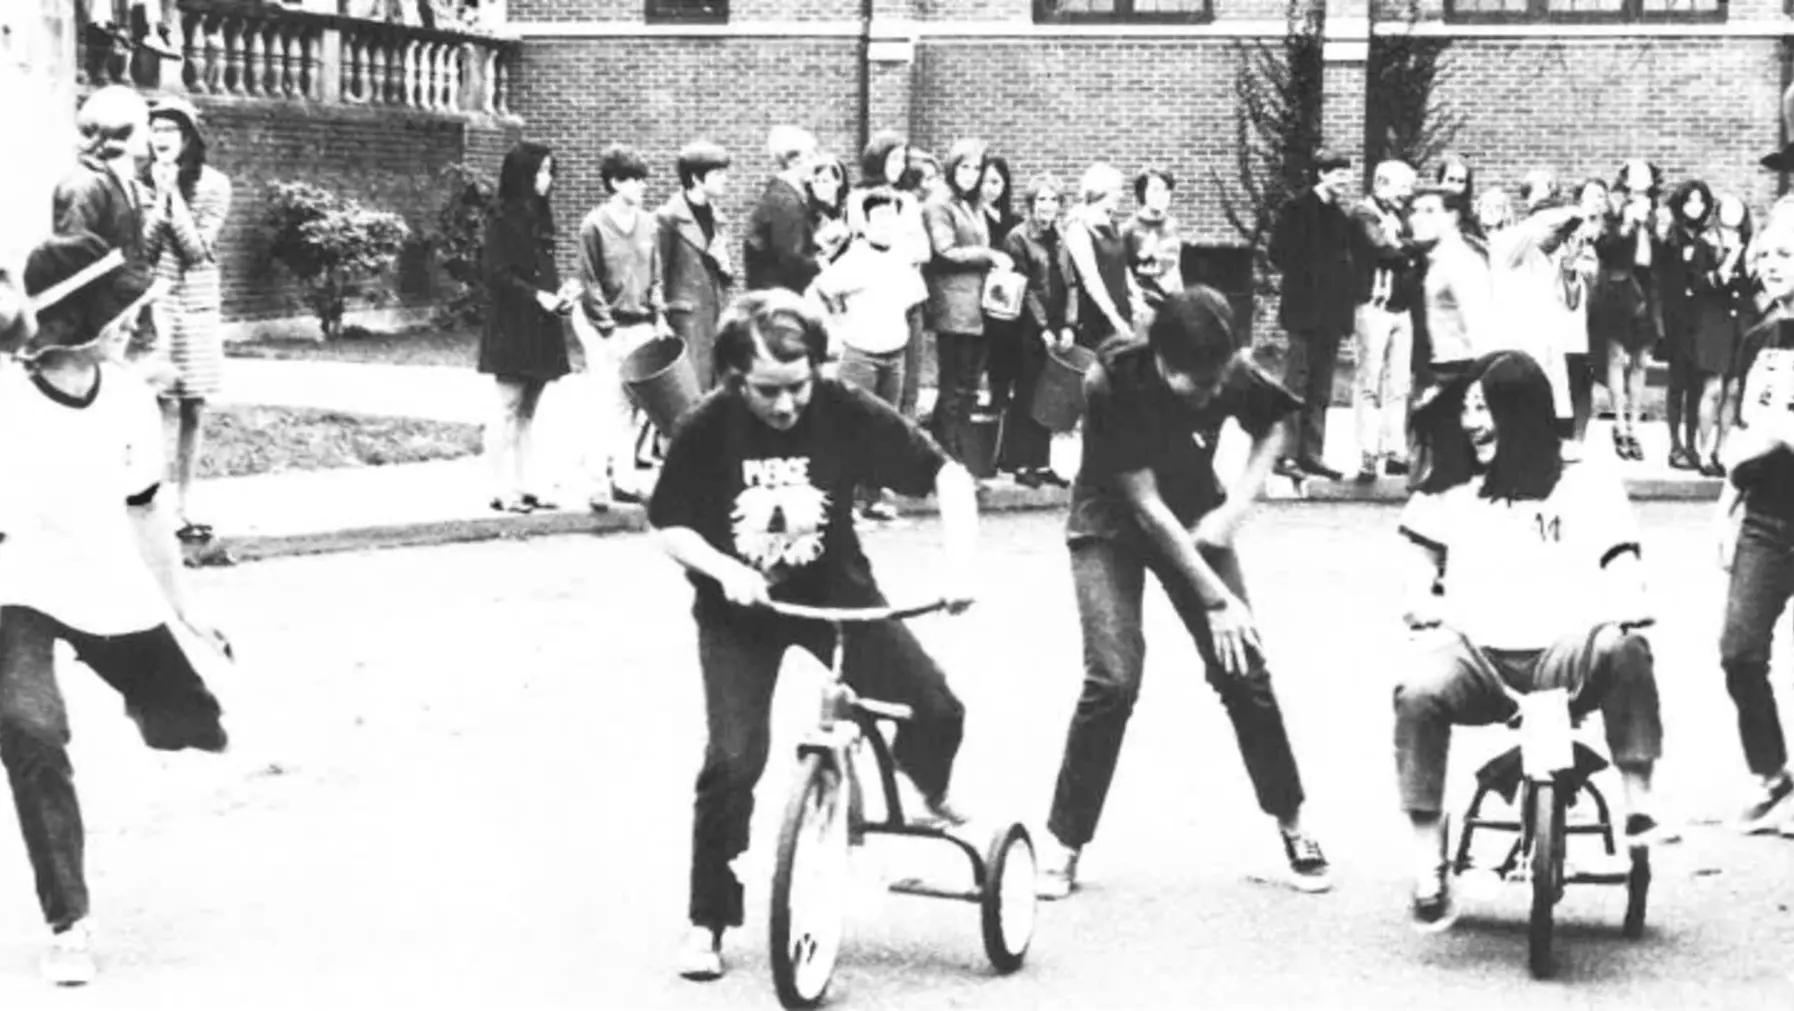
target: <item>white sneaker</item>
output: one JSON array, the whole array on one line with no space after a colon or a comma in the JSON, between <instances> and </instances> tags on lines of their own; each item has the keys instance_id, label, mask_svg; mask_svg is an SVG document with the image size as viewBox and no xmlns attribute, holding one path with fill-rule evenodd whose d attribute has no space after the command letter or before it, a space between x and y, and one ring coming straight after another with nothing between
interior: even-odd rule
<instances>
[{"instance_id":1,"label":"white sneaker","mask_svg":"<svg viewBox=\"0 0 1794 1011\"><path fill-rule=\"evenodd\" d=\"M721 955L721 932L708 927L692 925L681 944L678 956L678 972L683 978L694 981L712 981L720 978L725 970Z\"/></svg>"},{"instance_id":2,"label":"white sneaker","mask_svg":"<svg viewBox=\"0 0 1794 1011\"><path fill-rule=\"evenodd\" d=\"M1067 898L1077 889L1077 869L1080 853L1078 849L1063 845L1049 832L1043 834L1037 855L1037 871L1036 894L1040 900L1055 901Z\"/></svg>"},{"instance_id":3,"label":"white sneaker","mask_svg":"<svg viewBox=\"0 0 1794 1011\"><path fill-rule=\"evenodd\" d=\"M97 967L92 954L90 931L84 921L74 924L66 930L53 936L51 942L42 959L40 970L46 981L58 986L67 987L83 986L93 981L97 973Z\"/></svg>"}]
</instances>

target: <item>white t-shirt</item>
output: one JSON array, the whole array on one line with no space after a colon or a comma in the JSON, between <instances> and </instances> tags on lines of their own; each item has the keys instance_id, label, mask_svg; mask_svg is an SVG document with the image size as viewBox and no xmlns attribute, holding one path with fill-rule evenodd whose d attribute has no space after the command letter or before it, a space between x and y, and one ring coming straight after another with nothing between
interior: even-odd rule
<instances>
[{"instance_id":1,"label":"white t-shirt","mask_svg":"<svg viewBox=\"0 0 1794 1011\"><path fill-rule=\"evenodd\" d=\"M868 354L887 354L904 349L910 338L907 310L927 298L927 289L920 276L895 249L881 250L863 241L856 241L843 255L821 272L814 284L818 295L845 307L843 312L829 314L830 333L847 346Z\"/></svg>"},{"instance_id":2,"label":"white t-shirt","mask_svg":"<svg viewBox=\"0 0 1794 1011\"><path fill-rule=\"evenodd\" d=\"M1444 551L1445 620L1482 647L1502 649L1542 649L1563 636L1582 632L1598 621L1637 616L1632 601L1606 599L1613 591L1600 575L1607 561L1640 544L1636 518L1618 474L1598 463L1567 463L1554 492L1543 501L1499 502L1479 497L1480 477L1436 495L1414 495L1399 520L1401 533L1418 543Z\"/></svg>"},{"instance_id":3,"label":"white t-shirt","mask_svg":"<svg viewBox=\"0 0 1794 1011\"><path fill-rule=\"evenodd\" d=\"M0 360L0 548L0 604L31 607L83 632L107 636L147 630L168 622L170 615L164 595L141 555L126 500L158 485L163 475L162 425L154 396L142 382L119 365L104 364L91 400L81 403L45 389L20 363Z\"/></svg>"}]
</instances>

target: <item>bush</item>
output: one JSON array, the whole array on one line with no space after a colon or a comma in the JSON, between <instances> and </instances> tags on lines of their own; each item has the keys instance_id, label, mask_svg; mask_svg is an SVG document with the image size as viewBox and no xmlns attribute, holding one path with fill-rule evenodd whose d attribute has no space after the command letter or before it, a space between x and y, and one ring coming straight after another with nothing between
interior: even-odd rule
<instances>
[{"instance_id":1,"label":"bush","mask_svg":"<svg viewBox=\"0 0 1794 1011\"><path fill-rule=\"evenodd\" d=\"M378 303L388 296L387 286L375 283L392 268L412 232L398 214L373 210L308 183L274 183L265 220L269 254L301 283L303 303L318 317L325 340L339 336L344 314L351 299Z\"/></svg>"},{"instance_id":2,"label":"bush","mask_svg":"<svg viewBox=\"0 0 1794 1011\"><path fill-rule=\"evenodd\" d=\"M439 309L440 321L446 325L475 326L484 321L487 304L487 293L482 275L482 261L485 220L496 190L486 176L465 163L456 163L442 169L447 195L437 214L436 227L426 241L433 256L454 285L454 290Z\"/></svg>"}]
</instances>

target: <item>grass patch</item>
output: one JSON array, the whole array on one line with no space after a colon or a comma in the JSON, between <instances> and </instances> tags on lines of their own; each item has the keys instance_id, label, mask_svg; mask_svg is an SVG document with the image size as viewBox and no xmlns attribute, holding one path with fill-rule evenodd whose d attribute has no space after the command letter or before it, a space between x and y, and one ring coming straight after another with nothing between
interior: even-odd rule
<instances>
[{"instance_id":1,"label":"grass patch","mask_svg":"<svg viewBox=\"0 0 1794 1011\"><path fill-rule=\"evenodd\" d=\"M232 477L319 469L412 463L461 458L479 453L481 432L477 425L345 413L315 409L236 405L209 410L205 416L200 477Z\"/></svg>"},{"instance_id":2,"label":"grass patch","mask_svg":"<svg viewBox=\"0 0 1794 1011\"><path fill-rule=\"evenodd\" d=\"M423 328L393 332L376 332L350 326L339 339L328 341L297 339L259 338L227 343L226 352L229 357L264 359L342 362L369 364L471 368L477 364L478 330L462 328L451 329Z\"/></svg>"}]
</instances>

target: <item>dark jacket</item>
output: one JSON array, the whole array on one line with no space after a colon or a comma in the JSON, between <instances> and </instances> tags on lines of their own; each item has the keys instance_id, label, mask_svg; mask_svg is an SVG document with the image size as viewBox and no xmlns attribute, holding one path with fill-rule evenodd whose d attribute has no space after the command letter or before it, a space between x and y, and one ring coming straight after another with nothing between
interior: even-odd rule
<instances>
[{"instance_id":1,"label":"dark jacket","mask_svg":"<svg viewBox=\"0 0 1794 1011\"><path fill-rule=\"evenodd\" d=\"M561 284L555 262L554 233L545 216L524 203L501 203L487 220L483 256L483 270L491 301L479 348L478 371L501 376L552 381L570 371L562 317L543 310L538 301L539 292L556 292Z\"/></svg>"},{"instance_id":2,"label":"dark jacket","mask_svg":"<svg viewBox=\"0 0 1794 1011\"><path fill-rule=\"evenodd\" d=\"M967 335L981 335L984 331L982 304L983 288L989 268L990 243L987 218L982 212L955 197L926 204L923 211L934 255L925 275L930 296L929 305L930 318L939 332Z\"/></svg>"},{"instance_id":3,"label":"dark jacket","mask_svg":"<svg viewBox=\"0 0 1794 1011\"><path fill-rule=\"evenodd\" d=\"M1285 202L1271 238L1269 257L1282 273L1280 324L1291 333L1330 331L1341 335L1352 332L1359 284L1353 254L1352 223L1345 210L1337 204L1324 201L1312 187Z\"/></svg>"},{"instance_id":4,"label":"dark jacket","mask_svg":"<svg viewBox=\"0 0 1794 1011\"><path fill-rule=\"evenodd\" d=\"M1016 270L1028 278L1022 314L1017 323L1027 328L1026 336L1035 336L1045 330L1057 335L1066 328L1076 329L1079 317L1079 281L1061 230L1055 228L1050 234L1042 235L1033 223L1029 222L1012 230L1004 243L1004 250L1014 261Z\"/></svg>"},{"instance_id":5,"label":"dark jacket","mask_svg":"<svg viewBox=\"0 0 1794 1011\"><path fill-rule=\"evenodd\" d=\"M1385 226L1382 208L1368 197L1354 204L1351 211L1354 243L1353 260L1357 280L1356 299L1359 304L1372 303L1393 312L1404 312L1421 296L1417 288L1418 256L1410 240L1406 222L1395 214L1400 226L1393 238Z\"/></svg>"},{"instance_id":6,"label":"dark jacket","mask_svg":"<svg viewBox=\"0 0 1794 1011\"><path fill-rule=\"evenodd\" d=\"M744 240L744 265L747 286L751 291L782 287L802 295L820 271L812 221L806 196L782 178L775 177L770 180L750 215Z\"/></svg>"},{"instance_id":7,"label":"dark jacket","mask_svg":"<svg viewBox=\"0 0 1794 1011\"><path fill-rule=\"evenodd\" d=\"M701 386L707 389L711 384L711 357L717 324L733 279L733 268L728 260L729 237L719 217L708 241L684 193L670 198L657 213L661 268L667 319L674 332L686 342L688 358L696 365Z\"/></svg>"},{"instance_id":8,"label":"dark jacket","mask_svg":"<svg viewBox=\"0 0 1794 1011\"><path fill-rule=\"evenodd\" d=\"M135 181L125 183L103 161L84 155L75 168L61 179L54 190L52 207L54 232L61 235L91 232L122 252L128 263L149 267L144 250L144 224L141 194Z\"/></svg>"}]
</instances>

